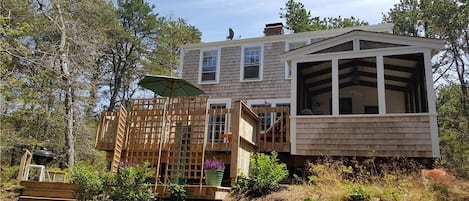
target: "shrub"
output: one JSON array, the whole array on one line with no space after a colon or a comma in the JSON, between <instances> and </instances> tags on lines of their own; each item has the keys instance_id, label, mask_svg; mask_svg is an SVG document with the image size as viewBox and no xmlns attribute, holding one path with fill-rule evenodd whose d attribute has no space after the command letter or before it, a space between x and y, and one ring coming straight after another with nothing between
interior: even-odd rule
<instances>
[{"instance_id":1,"label":"shrub","mask_svg":"<svg viewBox=\"0 0 469 201\"><path fill-rule=\"evenodd\" d=\"M104 188L104 183L98 172L94 170L94 169L90 164L79 162L74 165L72 177L72 183L76 184L78 187L75 192L78 200L95 200L102 196Z\"/></svg>"},{"instance_id":2,"label":"shrub","mask_svg":"<svg viewBox=\"0 0 469 201\"><path fill-rule=\"evenodd\" d=\"M10 166L12 167L6 166L2 166L0 172L0 184L4 184L2 183L12 180L16 180L16 178L18 174L19 170L19 166Z\"/></svg>"},{"instance_id":3,"label":"shrub","mask_svg":"<svg viewBox=\"0 0 469 201\"><path fill-rule=\"evenodd\" d=\"M238 181L237 185L234 189L240 193L244 193L250 197L257 197L265 195L277 190L278 190L279 186L279 182L285 178L289 174L285 164L280 164L278 161L276 152L272 152L271 155L267 155L260 153L256 153L251 156L250 161L250 169L248 177L241 176Z\"/></svg>"},{"instance_id":4,"label":"shrub","mask_svg":"<svg viewBox=\"0 0 469 201\"><path fill-rule=\"evenodd\" d=\"M352 185L348 186L347 190L347 194L345 198L346 201L366 201L370 200L371 197L369 193L365 191L365 189L362 184L358 184L356 185Z\"/></svg>"},{"instance_id":5,"label":"shrub","mask_svg":"<svg viewBox=\"0 0 469 201\"><path fill-rule=\"evenodd\" d=\"M2 166L0 172L0 193L2 193L4 191L15 191L20 189L21 187L21 185L17 182L16 178L18 174L19 168L19 166L12 166L10 167L6 166Z\"/></svg>"},{"instance_id":6,"label":"shrub","mask_svg":"<svg viewBox=\"0 0 469 201\"><path fill-rule=\"evenodd\" d=\"M171 184L169 187L170 196L170 200L177 201L184 201L186 198L186 190L185 190L183 185L175 184Z\"/></svg>"},{"instance_id":7,"label":"shrub","mask_svg":"<svg viewBox=\"0 0 469 201\"><path fill-rule=\"evenodd\" d=\"M103 200L124 201L146 201L155 199L156 195L152 190L150 186L154 173L148 166L148 163L132 167L120 168L115 175L105 174L101 174L94 169L91 165L83 163L77 163L73 170L72 183L77 184L78 188L75 192L77 196L78 200Z\"/></svg>"},{"instance_id":8,"label":"shrub","mask_svg":"<svg viewBox=\"0 0 469 201\"><path fill-rule=\"evenodd\" d=\"M123 168L119 169L117 173L114 176L111 182L109 192L109 198L115 201L144 201L153 200L156 198L156 194L152 190L150 186L154 173L149 167L148 169L149 163L144 163L144 164L131 167Z\"/></svg>"}]
</instances>

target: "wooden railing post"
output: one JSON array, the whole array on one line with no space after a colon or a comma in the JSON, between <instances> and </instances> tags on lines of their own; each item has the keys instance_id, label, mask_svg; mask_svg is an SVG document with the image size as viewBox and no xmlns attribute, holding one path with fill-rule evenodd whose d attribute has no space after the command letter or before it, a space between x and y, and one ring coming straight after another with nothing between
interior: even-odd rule
<instances>
[{"instance_id":1,"label":"wooden railing post","mask_svg":"<svg viewBox=\"0 0 469 201\"><path fill-rule=\"evenodd\" d=\"M240 125L241 111L241 102L238 100L234 102L234 106L232 114L232 124L231 122L232 128L232 132L231 161L230 166L231 166L230 170L231 184L234 185L237 181L238 172L237 171L237 167L238 159L237 161L238 155L238 151L240 139L239 134Z\"/></svg>"}]
</instances>

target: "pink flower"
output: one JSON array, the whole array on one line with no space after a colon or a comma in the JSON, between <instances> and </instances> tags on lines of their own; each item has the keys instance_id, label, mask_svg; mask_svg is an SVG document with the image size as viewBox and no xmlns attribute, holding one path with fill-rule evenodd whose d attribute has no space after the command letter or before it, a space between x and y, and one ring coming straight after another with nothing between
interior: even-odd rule
<instances>
[{"instance_id":1,"label":"pink flower","mask_svg":"<svg viewBox=\"0 0 469 201\"><path fill-rule=\"evenodd\" d=\"M223 162L224 161L213 159L215 160L206 160L204 163L204 169L208 170L213 169L221 170L225 168L225 166Z\"/></svg>"}]
</instances>

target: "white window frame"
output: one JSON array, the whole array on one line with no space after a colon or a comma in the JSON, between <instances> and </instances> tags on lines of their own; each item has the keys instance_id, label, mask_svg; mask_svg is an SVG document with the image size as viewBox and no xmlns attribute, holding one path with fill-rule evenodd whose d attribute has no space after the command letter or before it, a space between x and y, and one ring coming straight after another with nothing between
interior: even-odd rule
<instances>
[{"instance_id":1,"label":"white window frame","mask_svg":"<svg viewBox=\"0 0 469 201\"><path fill-rule=\"evenodd\" d=\"M240 82L253 82L262 81L263 79L263 72L264 48L264 44L257 44L253 45L248 45L242 46L241 51L240 73ZM256 78L244 79L244 63L245 49L248 48L252 48L254 47L258 47L260 48L259 63L259 78Z\"/></svg>"},{"instance_id":2,"label":"white window frame","mask_svg":"<svg viewBox=\"0 0 469 201\"><path fill-rule=\"evenodd\" d=\"M305 42L305 46L310 44L311 43L311 39L307 38L300 38L302 39L297 39L293 40L285 41L285 52L288 52L290 50L289 45L290 43L294 43ZM289 75L289 74L291 67L288 62L285 62L285 78L286 80L290 80L291 79L291 75Z\"/></svg>"},{"instance_id":3,"label":"white window frame","mask_svg":"<svg viewBox=\"0 0 469 201\"><path fill-rule=\"evenodd\" d=\"M199 65L198 80L198 84L215 84L219 83L220 66L221 56L221 48L214 48L212 49L202 49L200 50ZM217 51L217 59L215 76L215 80L203 81L202 80L202 76L203 70L202 72L203 66L203 58L204 52L208 52L209 51Z\"/></svg>"},{"instance_id":4,"label":"white window frame","mask_svg":"<svg viewBox=\"0 0 469 201\"><path fill-rule=\"evenodd\" d=\"M207 102L209 107L212 104L226 104L226 108L229 109L231 109L231 98L209 98Z\"/></svg>"}]
</instances>

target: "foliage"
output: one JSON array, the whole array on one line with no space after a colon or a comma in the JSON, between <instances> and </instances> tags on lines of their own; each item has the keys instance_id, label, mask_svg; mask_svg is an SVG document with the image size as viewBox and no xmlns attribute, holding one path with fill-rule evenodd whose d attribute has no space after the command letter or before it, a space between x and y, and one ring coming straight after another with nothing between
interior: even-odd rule
<instances>
[{"instance_id":1,"label":"foliage","mask_svg":"<svg viewBox=\"0 0 469 201\"><path fill-rule=\"evenodd\" d=\"M440 161L459 176L469 178L469 144L467 143L469 140L469 123L464 115L461 111L462 105L466 104L469 109L469 101L464 103L460 98L462 95L459 86L453 85L443 87L438 91L437 104L439 114L438 123L440 128L440 141L442 157Z\"/></svg>"},{"instance_id":2,"label":"foliage","mask_svg":"<svg viewBox=\"0 0 469 201\"><path fill-rule=\"evenodd\" d=\"M329 158L325 158L308 164L308 175L314 175L315 181L312 185L318 189L320 193L328 194L326 200L335 200L339 199L346 200L371 200L376 199L388 201L403 200L462 200L469 198L469 194L465 193L461 193L455 183L433 185L428 188L424 188L422 177L420 171L423 167L413 160L398 158L383 161L374 159L369 159L361 161L352 159L348 160L333 160ZM446 196L446 199L441 198Z\"/></svg>"},{"instance_id":3,"label":"foliage","mask_svg":"<svg viewBox=\"0 0 469 201\"><path fill-rule=\"evenodd\" d=\"M383 22L394 22L394 33L406 35L441 39L446 41L445 49L439 54L438 62L434 66L434 70L437 74L436 81L444 79L443 83L451 83L458 82L462 90L463 98L468 99L467 94L467 76L469 75L467 71L468 63L467 59L469 42L469 8L466 1L455 0L422 1L418 0L402 0L393 6L387 14L383 16ZM454 72L453 76L449 72Z\"/></svg>"},{"instance_id":4,"label":"foliage","mask_svg":"<svg viewBox=\"0 0 469 201\"><path fill-rule=\"evenodd\" d=\"M245 193L249 197L257 197L268 194L279 189L279 182L285 178L288 174L288 170L286 169L286 165L278 161L276 152L272 152L270 156L262 153L256 153L251 156L250 161L250 165L249 174L247 178L242 176L240 177L236 187L236 191L240 193Z\"/></svg>"},{"instance_id":5,"label":"foliage","mask_svg":"<svg viewBox=\"0 0 469 201\"><path fill-rule=\"evenodd\" d=\"M469 68L469 62L468 58L469 52L469 10L468 1L460 0L440 0L434 1L412 0L402 0L387 12L383 17L383 21L395 23L394 32L400 34L441 39L446 41L444 49L437 55L433 68L436 88L438 92L437 106L439 115L438 122L440 129L440 134L443 165L453 168L458 175L468 177L469 161L467 157L469 149L465 142L469 139L469 96L468 92Z\"/></svg>"},{"instance_id":6,"label":"foliage","mask_svg":"<svg viewBox=\"0 0 469 201\"><path fill-rule=\"evenodd\" d=\"M87 107L89 90L94 86L86 84L95 64L95 56L100 49L96 47L101 44L109 17L106 15L113 10L112 4L101 1L95 1L87 0L70 2L61 0L54 0L20 1L6 0L2 2L1 12L2 26L15 31L7 31L5 36L2 31L2 38L6 44L1 56L8 61L7 68L2 68L2 87L1 91L2 99L2 133L12 137L7 141L1 141L10 149L14 149L47 147L57 153L63 164L73 165L75 158L75 137L79 134L90 135L94 132L80 133L81 129L75 126L82 124L85 116L80 109Z\"/></svg>"},{"instance_id":7,"label":"foliage","mask_svg":"<svg viewBox=\"0 0 469 201\"><path fill-rule=\"evenodd\" d=\"M114 175L110 184L109 198L115 201L142 201L153 200L157 196L153 192L150 186L155 171L149 168L149 163L147 162L140 165L124 168L119 169L115 176Z\"/></svg>"},{"instance_id":8,"label":"foliage","mask_svg":"<svg viewBox=\"0 0 469 201\"><path fill-rule=\"evenodd\" d=\"M361 184L352 184L354 185L349 185L347 189L347 193L345 197L345 200L348 201L366 201L370 200L371 197Z\"/></svg>"},{"instance_id":9,"label":"foliage","mask_svg":"<svg viewBox=\"0 0 469 201\"><path fill-rule=\"evenodd\" d=\"M83 162L78 162L73 168L72 179L72 183L76 184L78 187L75 192L78 200L97 200L103 196L104 192L104 187L105 183L100 173L94 169L94 167L87 163Z\"/></svg>"},{"instance_id":10,"label":"foliage","mask_svg":"<svg viewBox=\"0 0 469 201\"><path fill-rule=\"evenodd\" d=\"M220 170L221 169L225 169L225 165L224 165L223 161L215 159L213 160L206 160L203 165L205 170L214 169Z\"/></svg>"},{"instance_id":11,"label":"foliage","mask_svg":"<svg viewBox=\"0 0 469 201\"><path fill-rule=\"evenodd\" d=\"M1 163L12 165L20 163L16 159L22 148L33 150L45 147L57 154L60 167L72 166L75 160L88 160L95 164L103 161L103 155L93 150L97 119L97 113L106 105L107 110L112 111L120 104L127 104L129 99L133 97L137 89L136 82L144 74L170 74L178 66L180 50L179 45L200 41L200 32L184 20L160 17L154 11L154 7L142 0L121 0L117 1L93 0L68 1L64 0L40 0L30 1L2 0L0 8L0 90L0 130L2 137Z\"/></svg>"},{"instance_id":12,"label":"foliage","mask_svg":"<svg viewBox=\"0 0 469 201\"><path fill-rule=\"evenodd\" d=\"M103 44L102 53L98 59L97 73L95 76L101 78L96 82L104 89L99 93L102 93L102 101L106 103L107 111L113 111L121 104L128 106L130 99L135 95L137 88L136 81L145 75L145 68L144 63L156 46L156 37L158 25L157 14L151 12L155 7L150 5L142 0L118 0L116 7L115 25L111 30L105 33L109 39L107 43Z\"/></svg>"},{"instance_id":13,"label":"foliage","mask_svg":"<svg viewBox=\"0 0 469 201\"><path fill-rule=\"evenodd\" d=\"M186 198L186 191L183 185L179 185L179 184L174 183L169 186L170 198L170 200L179 201L184 201Z\"/></svg>"},{"instance_id":14,"label":"foliage","mask_svg":"<svg viewBox=\"0 0 469 201\"><path fill-rule=\"evenodd\" d=\"M74 167L72 179L72 183L78 184L78 189L75 191L79 200L103 200L110 199L116 201L140 201L155 200L156 195L151 189L150 184L153 178L154 172L150 167L148 163L130 167L122 168L114 175L98 172L92 165L85 163L77 163Z\"/></svg>"},{"instance_id":15,"label":"foliage","mask_svg":"<svg viewBox=\"0 0 469 201\"><path fill-rule=\"evenodd\" d=\"M150 62L148 65L151 73L156 74L166 74L171 76L182 75L182 72L178 69L180 58L179 58L181 51L181 46L187 44L193 43L197 43L201 41L201 33L196 27L189 25L185 19L181 18L163 17L158 18L159 24L160 24L157 37L158 47L155 52L151 56Z\"/></svg>"},{"instance_id":16,"label":"foliage","mask_svg":"<svg viewBox=\"0 0 469 201\"><path fill-rule=\"evenodd\" d=\"M286 22L286 28L295 32L295 33L299 32L312 31L312 28L311 13L305 9L303 4L299 2L295 2L294 0L288 0L285 5L285 8L280 8L286 12L284 13L280 13L280 18L285 18Z\"/></svg>"},{"instance_id":17,"label":"foliage","mask_svg":"<svg viewBox=\"0 0 469 201\"><path fill-rule=\"evenodd\" d=\"M305 179L308 180L307 175L316 174L316 182L306 185L307 181L303 182L303 185L285 185L281 190L259 198L245 197L245 195L233 193L227 200L229 201L240 200L244 201L249 200L261 201L268 200L312 200L317 201L334 200L363 199L387 201L412 200L413 201L461 201L469 199L469 180L462 180L458 179L444 184L433 183L428 185L422 180L421 170L423 167L416 162L411 160L398 158L388 160L376 159L359 160L353 159L335 159L325 158L306 164L305 168Z\"/></svg>"},{"instance_id":18,"label":"foliage","mask_svg":"<svg viewBox=\"0 0 469 201\"><path fill-rule=\"evenodd\" d=\"M352 16L350 18L334 17L326 17L322 18L319 16L312 17L310 11L306 10L301 2L297 2L293 0L288 0L285 5L285 8L280 8L286 12L284 13L280 13L280 18L284 18L286 21L286 28L296 33L300 32L311 31L340 28L367 25L368 23Z\"/></svg>"},{"instance_id":19,"label":"foliage","mask_svg":"<svg viewBox=\"0 0 469 201\"><path fill-rule=\"evenodd\" d=\"M0 176L0 184L4 182L6 182L10 180L15 180L18 174L19 168L19 166L13 166L9 167L7 166L3 166L1 167Z\"/></svg>"},{"instance_id":20,"label":"foliage","mask_svg":"<svg viewBox=\"0 0 469 201\"><path fill-rule=\"evenodd\" d=\"M19 166L13 166L9 167L7 166L2 166L0 172L0 194L2 194L4 190L16 190L20 188L20 184L16 181L19 169Z\"/></svg>"}]
</instances>

